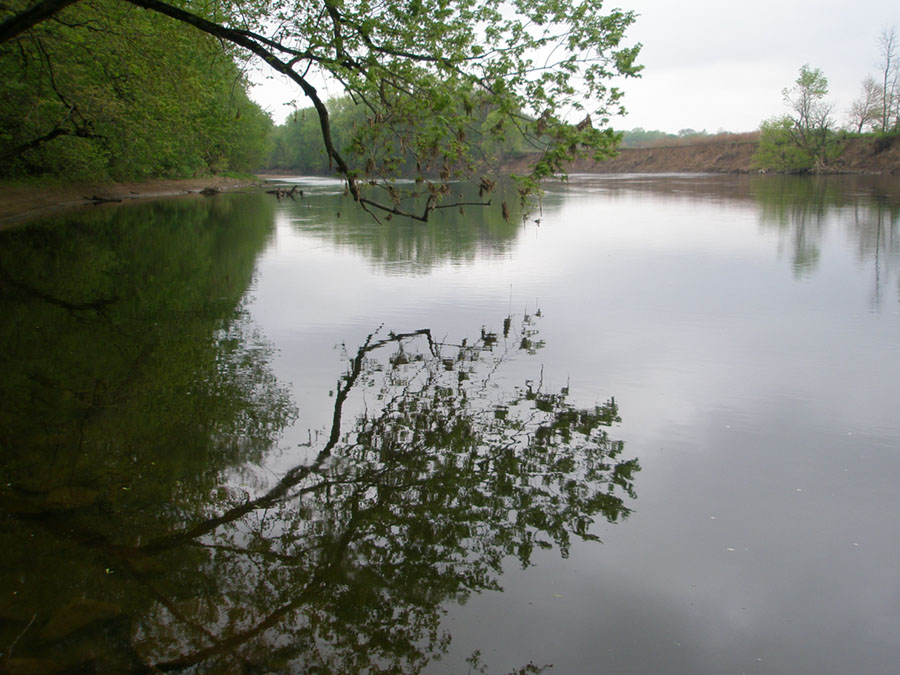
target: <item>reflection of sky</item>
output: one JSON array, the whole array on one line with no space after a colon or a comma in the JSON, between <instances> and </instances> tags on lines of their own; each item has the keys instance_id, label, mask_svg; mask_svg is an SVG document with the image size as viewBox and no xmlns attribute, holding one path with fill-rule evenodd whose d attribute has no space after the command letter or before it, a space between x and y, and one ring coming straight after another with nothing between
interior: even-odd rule
<instances>
[{"instance_id":1,"label":"reflection of sky","mask_svg":"<svg viewBox=\"0 0 900 675\"><path fill-rule=\"evenodd\" d=\"M599 528L604 546L576 546L569 561L546 555L536 568L504 577L505 594L486 594L451 612L446 625L455 634L452 656L435 672L459 672L460 660L478 647L499 673L528 662L555 664L555 672L890 672L900 625L900 585L894 564L900 559L900 528L892 515L900 498L900 423L897 419L900 312L896 292L886 292L879 310L871 307L871 263L860 262L858 244L844 234L836 212L828 214L816 269L797 277L780 230L762 225L753 201L729 202L640 192L580 192L576 183L566 201L544 211L542 225L526 224L507 256L463 264L446 260L419 277L385 275L358 253L340 251L281 222L275 242L260 263L251 311L280 352L274 366L281 379L292 382L302 418L293 436L306 441L305 428L324 425L332 402L326 392L343 370L339 342L352 351L379 325L399 332L426 327L454 339L476 336L482 325L497 330L507 313L541 308L540 336L548 345L522 372L530 377L543 363L545 383L556 389L570 380L573 400L586 405L615 395L624 422L611 435L626 442L626 455L640 457L635 513L626 524Z\"/></svg>"}]
</instances>

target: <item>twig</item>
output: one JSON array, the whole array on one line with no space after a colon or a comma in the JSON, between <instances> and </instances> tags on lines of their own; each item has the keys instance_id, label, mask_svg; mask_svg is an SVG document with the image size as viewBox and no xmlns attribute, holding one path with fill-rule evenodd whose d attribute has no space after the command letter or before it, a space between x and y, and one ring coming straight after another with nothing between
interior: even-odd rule
<instances>
[{"instance_id":1,"label":"twig","mask_svg":"<svg viewBox=\"0 0 900 675\"><path fill-rule=\"evenodd\" d=\"M7 661L11 658L14 647L25 634L37 618L37 613L35 613L31 619L25 627L16 637L9 646L5 655L4 660Z\"/></svg>"}]
</instances>

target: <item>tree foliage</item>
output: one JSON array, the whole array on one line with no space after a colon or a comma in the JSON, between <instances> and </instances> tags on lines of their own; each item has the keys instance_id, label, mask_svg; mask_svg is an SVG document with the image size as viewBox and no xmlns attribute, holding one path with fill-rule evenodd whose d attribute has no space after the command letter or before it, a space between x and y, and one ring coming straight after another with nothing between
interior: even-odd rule
<instances>
[{"instance_id":1,"label":"tree foliage","mask_svg":"<svg viewBox=\"0 0 900 675\"><path fill-rule=\"evenodd\" d=\"M294 110L283 124L274 128L272 146L265 163L266 169L287 170L303 174L320 175L330 174L333 170L322 143L319 120L314 107ZM388 149L371 153L359 148L357 138L361 129L367 126L366 107L347 96L330 99L326 104L331 121L331 132L336 149L344 155L353 170L364 173L367 163L370 167L391 162L393 173L407 177L421 176L421 164L417 167L417 158L409 149L392 157L387 156ZM473 152L483 164L498 163L504 158L528 153L531 147L523 133L515 127L501 142L482 132L482 126L491 109L487 107L474 113L481 116L481 123L474 119L466 139Z\"/></svg>"},{"instance_id":2,"label":"tree foliage","mask_svg":"<svg viewBox=\"0 0 900 675\"><path fill-rule=\"evenodd\" d=\"M576 4L563 0L419 0L379 2L368 0L324 0L299 4L286 0L225 1L207 16L197 4L176 5L158 0L117 0L175 19L239 47L297 83L316 111L328 162L346 179L349 192L360 205L374 214L401 213L424 220L448 194L451 179L483 174L487 169L479 163L472 135L502 143L516 129L540 152L523 187L532 189L540 179L565 171L566 162L580 156L604 157L613 152L618 136L605 126L610 115L621 113L621 90L609 82L613 77L637 75L639 46L623 46L625 31L635 18L633 12L614 10L604 13L601 0L585 0ZM358 170L334 141L330 114L315 85L322 78L337 82L365 112L365 122L357 126L347 146L361 159ZM0 42L28 34L47 16L66 17L74 8L59 8L76 0L41 0L28 11L11 15L0 26ZM393 179L405 158L412 157L419 180L414 189L427 198L423 211L414 214L400 207ZM390 190L375 196L364 186L373 181Z\"/></svg>"},{"instance_id":3,"label":"tree foliage","mask_svg":"<svg viewBox=\"0 0 900 675\"><path fill-rule=\"evenodd\" d=\"M812 157L797 143L793 132L793 122L788 116L781 116L764 121L760 127L760 137L757 151L754 156L755 163L762 168L788 172L803 172L809 170L813 163Z\"/></svg>"},{"instance_id":4,"label":"tree foliage","mask_svg":"<svg viewBox=\"0 0 900 675\"><path fill-rule=\"evenodd\" d=\"M821 172L843 149L833 128L832 105L824 99L828 94L828 81L820 69L803 65L793 87L785 88L782 93L785 104L792 112L762 123L760 141L755 160L761 167L787 171L808 171Z\"/></svg>"},{"instance_id":5,"label":"tree foliage","mask_svg":"<svg viewBox=\"0 0 900 675\"><path fill-rule=\"evenodd\" d=\"M271 149L264 165L269 169L288 170L304 174L317 175L331 174L333 170L323 144L319 119L314 107L308 107L294 111L285 122L273 129ZM354 158L349 151L349 142L356 127L365 123L365 112L363 108L353 103L349 97L341 97L329 100L327 106L331 122L331 134L336 148L347 157L355 169L360 169L359 158Z\"/></svg>"},{"instance_id":6,"label":"tree foliage","mask_svg":"<svg viewBox=\"0 0 900 675\"><path fill-rule=\"evenodd\" d=\"M263 111L248 98L246 81L231 54L212 38L127 4L110 0L93 0L78 3L0 48L0 150L3 176L53 174L69 178L137 178L149 176L184 176L213 171L254 169L262 160L271 123Z\"/></svg>"}]
</instances>

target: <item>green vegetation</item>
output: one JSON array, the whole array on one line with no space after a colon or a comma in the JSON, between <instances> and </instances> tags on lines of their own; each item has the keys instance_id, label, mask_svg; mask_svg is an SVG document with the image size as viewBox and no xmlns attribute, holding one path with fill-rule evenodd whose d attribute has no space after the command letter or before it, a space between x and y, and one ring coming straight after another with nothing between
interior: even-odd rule
<instances>
[{"instance_id":1,"label":"green vegetation","mask_svg":"<svg viewBox=\"0 0 900 675\"><path fill-rule=\"evenodd\" d=\"M382 148L382 152L370 152L359 139L360 130L367 126L366 107L361 104L355 104L350 97L345 96L329 100L326 105L329 113L333 143L354 171L365 174L366 167L389 166L394 175L409 177L423 176L423 167L411 150L391 156ZM284 124L276 127L273 132L272 149L264 165L266 169L291 171L299 174L316 175L334 174L334 170L322 142L320 120L313 106L293 111ZM514 126L501 141L482 130L492 109L486 104L482 109L472 112L473 119L467 138L475 162L487 168L496 167L503 158L524 154L535 149L520 128ZM436 177L439 171L432 171L430 178Z\"/></svg>"},{"instance_id":2,"label":"green vegetation","mask_svg":"<svg viewBox=\"0 0 900 675\"><path fill-rule=\"evenodd\" d=\"M686 144L710 141L718 141L731 140L738 135L723 131L719 131L714 134L708 133L705 129L700 131L688 128L679 130L677 134L656 130L646 130L641 127L637 127L628 131L623 131L621 147L632 148Z\"/></svg>"},{"instance_id":3,"label":"green vegetation","mask_svg":"<svg viewBox=\"0 0 900 675\"><path fill-rule=\"evenodd\" d=\"M840 131L832 115L835 106L824 98L828 95L828 80L820 69L803 65L793 87L782 90L783 98L791 113L770 118L761 124L759 147L754 159L760 168L795 173L823 173L842 154L846 138L866 132L874 138L873 148L877 153L891 146L892 139L900 130L900 59L896 29L884 30L878 40L880 53L878 77L868 76L863 80L860 93L847 110L846 125Z\"/></svg>"},{"instance_id":4,"label":"green vegetation","mask_svg":"<svg viewBox=\"0 0 900 675\"><path fill-rule=\"evenodd\" d=\"M334 170L322 142L322 134L319 118L314 107L308 107L303 109L295 110L284 123L273 129L271 150L263 165L268 169L284 170L306 175L321 175L332 174ZM349 139L356 124L363 122L365 118L364 111L356 106L347 98L329 100L327 106L331 122L331 132L334 144L341 153L348 154Z\"/></svg>"},{"instance_id":5,"label":"green vegetation","mask_svg":"<svg viewBox=\"0 0 900 675\"><path fill-rule=\"evenodd\" d=\"M758 151L755 156L756 163L762 168L793 172L810 172L820 173L828 168L829 164L840 155L843 149L842 137L836 132L832 114L832 105L825 101L828 91L828 82L821 70L803 65L793 87L782 90L783 98L791 113L767 121L762 124Z\"/></svg>"},{"instance_id":6,"label":"green vegetation","mask_svg":"<svg viewBox=\"0 0 900 675\"><path fill-rule=\"evenodd\" d=\"M163 17L114 0L95 0L74 4L58 17L40 24L0 49L0 176L7 178L29 176L60 176L69 179L132 179L148 177L184 177L213 172L255 170L265 155L271 120L247 95L247 84L232 54L212 38Z\"/></svg>"},{"instance_id":7,"label":"green vegetation","mask_svg":"<svg viewBox=\"0 0 900 675\"><path fill-rule=\"evenodd\" d=\"M506 144L513 133L521 133L538 152L529 174L522 178L523 194L537 188L538 180L564 171L567 161L580 157L603 158L613 153L619 136L606 126L610 115L622 113L620 88L610 85L611 78L636 76L641 68L636 62L641 45L623 46L626 30L636 18L633 12L614 10L604 13L601 0L522 0L511 17L506 0L419 0L373 4L364 0L328 0L298 4L288 0L225 0L211 13L158 0L119 0L112 6L126 14L138 6L163 23L162 15L238 48L242 56L254 56L298 85L315 110L328 162L346 180L349 194L372 215L403 214L424 221L450 193L453 179L482 177L488 170L480 160L480 148ZM76 15L89 0L40 0L30 8L16 5L0 13L0 43L12 59L21 46L65 23L81 23ZM365 115L341 146L333 134L331 114L313 83L313 75L337 82ZM403 210L401 193L425 195L428 203L420 213ZM413 163L418 181L411 187L394 181L402 165ZM385 187L384 198L374 199L361 193L361 186L374 181ZM148 61L144 46L136 44L126 52L135 61ZM68 51L88 60L90 51L85 39ZM94 133L82 124L69 134ZM343 146L358 159L348 159ZM153 81L163 87L166 77Z\"/></svg>"}]
</instances>

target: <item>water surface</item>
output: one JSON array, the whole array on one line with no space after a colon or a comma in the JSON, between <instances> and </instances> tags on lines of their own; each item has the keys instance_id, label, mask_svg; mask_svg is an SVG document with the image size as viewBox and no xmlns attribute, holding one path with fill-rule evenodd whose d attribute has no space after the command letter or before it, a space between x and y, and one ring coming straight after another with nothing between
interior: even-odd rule
<instances>
[{"instance_id":1,"label":"water surface","mask_svg":"<svg viewBox=\"0 0 900 675\"><path fill-rule=\"evenodd\" d=\"M0 449L2 484L0 643L8 671L180 669L192 672L507 672L530 664L556 672L785 673L892 672L897 660L900 539L900 452L900 347L900 181L895 177L581 176L548 188L539 209L506 223L496 195L490 208L447 213L435 224L373 223L330 180L300 179L305 198L278 202L263 193L153 202L65 216L0 233Z\"/></svg>"}]
</instances>

